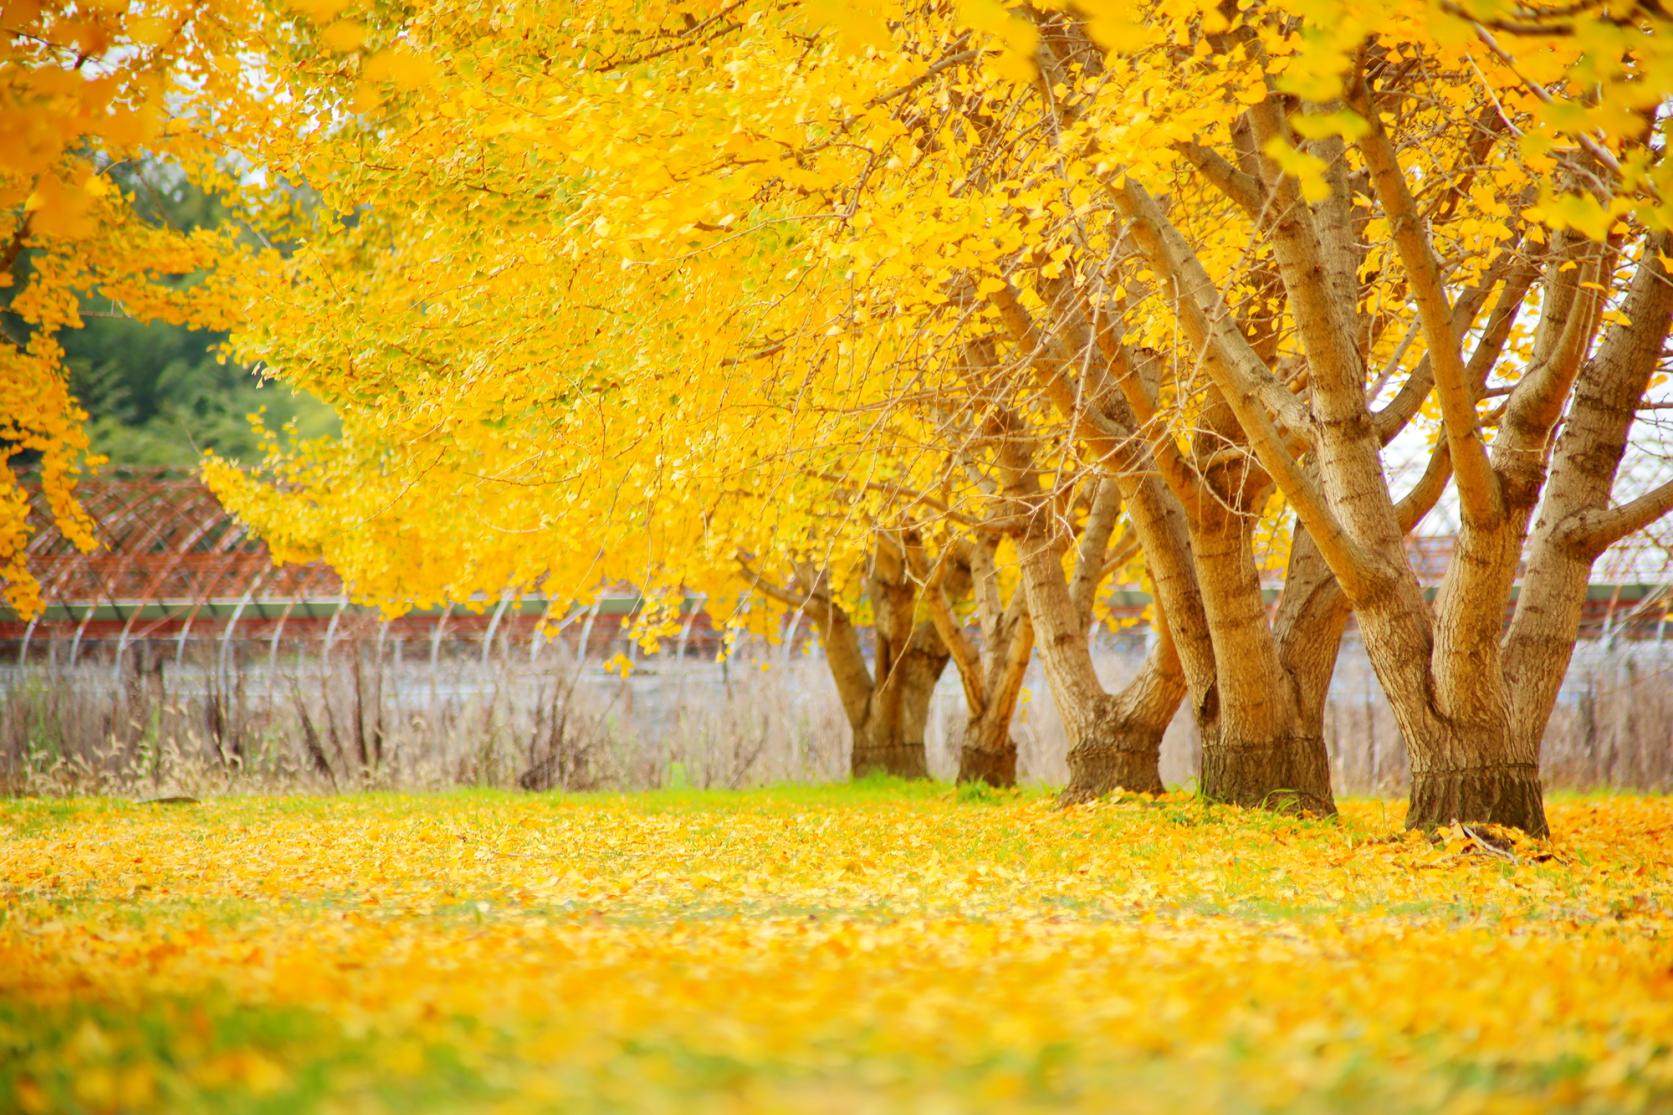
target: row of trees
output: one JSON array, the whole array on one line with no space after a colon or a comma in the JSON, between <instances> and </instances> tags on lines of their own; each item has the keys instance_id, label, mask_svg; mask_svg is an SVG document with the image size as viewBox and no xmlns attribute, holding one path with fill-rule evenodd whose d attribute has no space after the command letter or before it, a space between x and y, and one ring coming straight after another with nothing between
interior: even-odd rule
<instances>
[{"instance_id":1,"label":"row of trees","mask_svg":"<svg viewBox=\"0 0 1673 1115\"><path fill-rule=\"evenodd\" d=\"M1004 783L1015 775L1008 728L1029 656L1039 653L1071 739L1069 796L1156 787L1161 731L1184 701L1204 740L1203 793L1239 803L1333 809L1322 735L1323 701L1347 617L1354 615L1411 754L1413 824L1482 819L1544 832L1537 750L1575 639L1591 563L1604 548L1673 508L1634 422L1654 400L1673 312L1667 136L1673 30L1655 5L1541 11L1515 4L1285 0L1123 5L1063 3L584 3L558 19L439 3L370 8L313 0L296 11L224 11L213 35L185 16L175 34L206 51L231 33L240 63L197 129L239 156L197 162L253 236L224 243L210 273L237 295L232 354L323 400L343 422L339 438L281 445L253 469L211 456L209 481L284 556L327 558L367 598L395 608L536 586L565 601L624 577L653 591L637 633L654 642L688 589L733 623L776 625L773 607L803 609L818 629L855 735L854 767L920 774L929 688L951 661L970 706L960 776ZM1152 587L1155 637L1142 671L1115 693L1094 674L1087 638L1111 578ZM1417 584L1402 539L1444 498L1459 508L1458 556L1432 602ZM1281 566L1283 591L1269 619L1261 574ZM1417 469L1385 465L1389 445L1421 450ZM319 205L291 205L277 182L306 183ZM50 42L66 15L45 13L32 35ZM856 629L870 623L877 647L868 663Z\"/></svg>"}]
</instances>

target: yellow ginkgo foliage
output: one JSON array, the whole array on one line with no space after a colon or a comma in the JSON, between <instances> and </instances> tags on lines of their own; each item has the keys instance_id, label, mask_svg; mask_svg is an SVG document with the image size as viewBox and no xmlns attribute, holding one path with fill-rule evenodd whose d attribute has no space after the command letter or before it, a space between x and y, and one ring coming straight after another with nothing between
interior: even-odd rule
<instances>
[{"instance_id":1,"label":"yellow ginkgo foliage","mask_svg":"<svg viewBox=\"0 0 1673 1115\"><path fill-rule=\"evenodd\" d=\"M240 316L227 279L242 255L232 230L184 232L141 218L134 171L141 162L183 175L212 192L239 186L240 172L230 153L250 133L264 131L259 75L241 62L270 15L258 5L151 0L69 4L55 0L9 0L0 9L0 378L0 562L0 593L6 606L29 617L42 603L24 551L36 529L18 474L37 474L52 520L83 550L97 545L92 523L75 500L74 483L92 465L80 409L69 391L58 334L78 327L86 301L143 319L224 330Z\"/></svg>"}]
</instances>

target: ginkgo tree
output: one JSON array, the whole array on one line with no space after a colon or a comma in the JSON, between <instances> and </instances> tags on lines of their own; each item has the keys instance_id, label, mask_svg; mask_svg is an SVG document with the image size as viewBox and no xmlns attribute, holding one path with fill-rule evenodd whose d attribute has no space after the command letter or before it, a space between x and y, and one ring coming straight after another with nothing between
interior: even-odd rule
<instances>
[{"instance_id":1,"label":"ginkgo tree","mask_svg":"<svg viewBox=\"0 0 1673 1115\"><path fill-rule=\"evenodd\" d=\"M845 492L906 493L947 508L945 463L902 483L934 435L887 433L924 409L900 405L911 384L910 339L892 339L902 358L884 361L854 340L852 283L798 246L809 207L828 204L807 174L746 228L723 207L775 189L779 173L754 185L675 174L672 148L655 148L634 179L712 193L701 219L670 228L625 224L593 181L604 168L552 142L555 129L589 144L610 134L595 102L575 127L542 109L541 98L570 99L567 85L533 78L520 55L462 14L436 13L389 27L369 22L356 34L297 41L283 73L294 126L265 138L258 162L318 190L323 205L269 227L269 236L301 245L254 278L237 352L332 404L344 419L343 438L270 459L262 482L212 459L209 480L283 557L325 556L365 598L395 608L537 587L563 606L616 577L671 591L698 591L724 616L739 551L754 556L748 576L783 602L811 608L856 733L855 764L920 774L928 689L955 650L972 707L963 764L971 776L1009 782L1016 762L1008 730L1030 644L1022 594L1001 605L980 555L977 597L982 636L970 647L941 600L952 583L940 561L933 593L910 582L919 543L890 543L899 502L856 508ZM631 25L619 49L601 32L581 43L560 27L547 50L585 69L598 52L632 55L643 29ZM880 643L868 674L847 617L868 586ZM1125 784L1160 789L1154 753L1178 697L1155 703L1148 753ZM945 551L984 553L1000 533L981 522L989 507L972 509ZM1083 653L1100 564L1092 554L1074 586ZM720 143L722 159L750 161L750 146L734 133ZM923 666L896 676L887 651L900 646ZM824 98L840 86L829 68L815 72ZM605 77L592 96L624 92L621 78ZM459 506L470 505L477 530L459 530ZM651 196L635 215L660 213L669 203Z\"/></svg>"},{"instance_id":2,"label":"ginkgo tree","mask_svg":"<svg viewBox=\"0 0 1673 1115\"><path fill-rule=\"evenodd\" d=\"M285 558L325 557L365 599L392 609L538 589L561 611L616 579L636 582L660 599L695 591L724 620L743 582L786 607L802 609L819 631L854 736L853 771L922 775L930 691L952 656L973 707L960 751L962 776L1009 784L1016 752L1008 730L1031 645L1022 594L997 603L998 564L987 551L1004 532L983 519L1006 512L948 489L949 464L923 409L895 405L906 382L872 381L876 363L842 337L852 292L826 274L797 274L795 240L773 226L737 234L723 215L712 222L727 250L666 259L608 241L598 251L579 182L551 182L532 170L545 155L522 127L484 122L447 106L488 98L454 51L431 63L405 41L372 55L354 78L300 50L292 81L379 108L380 129L328 119L270 142L263 158L318 189L323 205L269 231L300 246L251 281L251 310L235 349L332 405L343 419L342 437L273 456L258 475L211 458L210 483ZM972 575L981 637L969 643L952 611ZM1178 698L1159 712L1145 777L1127 783L1159 790L1154 751ZM925 517L958 529L933 544L955 560L923 559ZM1098 579L1081 571L1076 588L1084 644ZM853 617L869 614L875 636L869 665ZM793 298L761 299L771 279L792 282ZM403 76L427 67L433 78L421 91ZM459 507L470 506L474 530L459 529ZM869 394L878 413L854 405Z\"/></svg>"},{"instance_id":3,"label":"ginkgo tree","mask_svg":"<svg viewBox=\"0 0 1673 1115\"><path fill-rule=\"evenodd\" d=\"M796 554L832 516L829 480L897 457L910 429L934 442L949 410L1011 431L991 444L1002 495L1049 504L1054 483L1027 465L1036 439L1071 437L1123 500L1159 600L1179 673L1205 740L1204 792L1233 800L1330 802L1318 717L1341 629L1351 605L1411 751L1414 824L1490 819L1542 830L1536 748L1575 634L1586 569L1603 545L1667 511L1668 486L1610 507L1636 406L1659 369L1667 329L1665 112L1669 37L1658 9L1628 5L1600 20L1484 3L1466 10L1345 0L1084 6L969 0L955 5L585 4L555 21L436 5L386 12L343 6L322 36L272 64L295 118L258 141L252 160L319 189L327 215L297 234L307 247L253 286L242 351L362 416L352 445L271 466L284 483L264 489L218 467L216 484L267 533L329 547L373 597L385 582L408 595L490 591L565 571L574 586L612 560L673 582L696 553L717 572L740 550ZM1406 561L1401 538L1455 479L1464 524L1459 558L1431 607ZM1268 623L1254 545L1278 496L1299 522L1283 604ZM1110 714L1078 717L1088 732L1120 733L1121 703L1042 645L1055 693ZM1403 493L1380 459L1384 445L1412 423L1436 432L1435 452ZM477 504L487 528L464 540L448 527L463 497ZM766 492L786 540L763 541L756 501ZM912 478L918 492L954 485L960 465ZM1508 636L1501 629L1522 560L1528 570ZM1051 598L1025 575L1036 630Z\"/></svg>"},{"instance_id":4,"label":"ginkgo tree","mask_svg":"<svg viewBox=\"0 0 1673 1115\"><path fill-rule=\"evenodd\" d=\"M755 623L771 638L775 612L740 609L738 595L748 588L805 613L818 631L853 733L852 770L923 777L930 695L949 658L893 538L913 460L876 451L892 424L859 417L845 424L847 443L820 409L764 405L803 394L814 371L792 367L801 345L784 342L781 362L742 360L768 331L744 268L727 275L675 261L573 252L576 183L538 177L499 146L527 142L519 129L493 129L446 106L483 96L475 75L438 75L420 94L406 78L427 64L402 46L367 61L386 112L410 115L414 131L371 132L330 120L266 147L265 160L319 190L320 208L281 214L268 231L298 246L250 278L251 313L235 339L237 353L328 402L342 419L342 435L285 451L276 435L265 467L252 473L212 456L206 475L230 506L264 535L280 559L325 558L362 598L394 612L443 600L492 601L507 593L542 593L557 616L614 583L638 584L652 601L633 629L649 646L668 633L680 600L695 595L720 622ZM359 99L365 79L337 88L337 69L313 73L314 53L299 43L294 84ZM869 665L857 621L868 613L874 635Z\"/></svg>"},{"instance_id":5,"label":"ginkgo tree","mask_svg":"<svg viewBox=\"0 0 1673 1115\"><path fill-rule=\"evenodd\" d=\"M1666 268L1657 116L1667 96L1666 29L1652 13L1634 13L1607 33L1622 61L1599 64L1583 27L1533 28L1519 60L1483 24L1391 10L1342 10L1328 26L1337 41L1325 49L1316 30L1287 65L1274 64L1271 20L1236 20L1215 51L1261 81L1223 139L1179 151L1179 165L1132 170L1109 188L1110 204L1166 298L1158 300L1246 434L1252 455L1287 495L1353 608L1413 761L1411 824L1486 819L1543 832L1537 747L1573 646L1590 563L1607 544L1669 510L1673 486L1608 507L1637 405L1661 365L1673 304ZM1443 432L1435 460L1454 472L1463 523L1457 551L1433 607L1424 599L1400 543L1403 513L1379 459L1381 412L1371 407L1384 306L1402 310L1413 339L1405 398L1433 390ZM1186 167L1247 207L1249 233L1269 251L1293 328L1293 359L1306 369L1305 389L1297 393L1286 370L1230 327L1227 283L1204 258L1211 242L1167 193ZM1400 287L1377 299L1360 296L1354 278L1374 271L1394 276ZM1494 222L1468 208L1485 187L1502 210ZM1506 353L1502 336L1532 320L1529 342ZM1594 130L1612 119L1607 141L1619 154L1600 162ZM1514 579L1525 562L1524 586L1505 630ZM1552 93L1548 52L1565 60ZM1505 400L1484 415L1477 403L1491 392Z\"/></svg>"}]
</instances>

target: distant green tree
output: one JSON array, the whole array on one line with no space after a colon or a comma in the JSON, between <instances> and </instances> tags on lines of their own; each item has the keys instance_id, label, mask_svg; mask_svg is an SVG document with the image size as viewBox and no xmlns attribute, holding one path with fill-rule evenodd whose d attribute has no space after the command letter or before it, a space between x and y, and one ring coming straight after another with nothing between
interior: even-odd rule
<instances>
[{"instance_id":1,"label":"distant green tree","mask_svg":"<svg viewBox=\"0 0 1673 1115\"><path fill-rule=\"evenodd\" d=\"M323 436L335 430L332 412L311 397L277 384L264 384L251 369L219 359L225 334L158 322L146 323L129 317L117 306L88 298L83 308L84 328L60 333L73 392L90 416L88 427L93 450L110 458L112 464L191 468L206 448L226 457L252 462L262 451L247 416L265 407L265 425L275 429L293 421L301 437ZM136 197L135 209L146 219L185 231L217 225L227 218L219 202L167 167L150 163L112 170L111 177Z\"/></svg>"},{"instance_id":2,"label":"distant green tree","mask_svg":"<svg viewBox=\"0 0 1673 1115\"><path fill-rule=\"evenodd\" d=\"M205 448L234 459L253 460L262 452L247 416L265 406L267 424L275 427L294 421L303 437L329 434L334 424L330 412L315 400L278 385L264 385L250 370L235 364L219 362L215 350L225 336L168 325L142 323L117 315L89 318L86 329L63 335L73 390L90 415L89 428L93 449L120 465L192 466Z\"/></svg>"}]
</instances>

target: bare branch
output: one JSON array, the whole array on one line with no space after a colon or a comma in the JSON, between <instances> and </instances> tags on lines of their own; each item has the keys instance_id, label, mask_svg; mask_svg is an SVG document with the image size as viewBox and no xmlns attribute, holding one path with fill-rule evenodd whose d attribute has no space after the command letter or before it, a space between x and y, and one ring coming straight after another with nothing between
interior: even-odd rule
<instances>
[{"instance_id":1,"label":"bare branch","mask_svg":"<svg viewBox=\"0 0 1673 1115\"><path fill-rule=\"evenodd\" d=\"M1121 492L1112 477L1099 480L1090 511L1078 542L1076 565L1070 587L1071 602L1084 623L1089 623L1093 598L1104 577L1106 552L1122 507Z\"/></svg>"},{"instance_id":2,"label":"bare branch","mask_svg":"<svg viewBox=\"0 0 1673 1115\"><path fill-rule=\"evenodd\" d=\"M1357 144L1370 170L1374 190L1385 211L1422 322L1458 488L1463 515L1483 524L1497 521L1503 512L1502 492L1477 427L1476 403L1436 259L1423 229L1401 167L1362 77L1357 77L1350 92L1350 104L1371 126Z\"/></svg>"},{"instance_id":3,"label":"bare branch","mask_svg":"<svg viewBox=\"0 0 1673 1115\"><path fill-rule=\"evenodd\" d=\"M1566 540L1592 554L1598 554L1615 542L1654 523L1673 510L1673 479L1625 503L1609 508L1584 511L1572 516L1563 531Z\"/></svg>"},{"instance_id":4,"label":"bare branch","mask_svg":"<svg viewBox=\"0 0 1673 1115\"><path fill-rule=\"evenodd\" d=\"M1260 362L1233 323L1210 277L1152 197L1130 178L1113 195L1133 225L1134 235L1152 266L1171 280L1179 292L1179 313L1187 334L1200 348L1207 367L1243 429L1257 457L1294 506L1345 589L1368 594L1372 590L1374 566L1369 554L1348 535L1312 478L1290 452L1273 414L1301 407L1298 400Z\"/></svg>"},{"instance_id":5,"label":"bare branch","mask_svg":"<svg viewBox=\"0 0 1673 1115\"><path fill-rule=\"evenodd\" d=\"M1258 179L1238 168L1217 152L1193 141L1179 148L1189 161L1203 174L1204 178L1257 222L1262 219L1265 202L1264 192Z\"/></svg>"}]
</instances>

